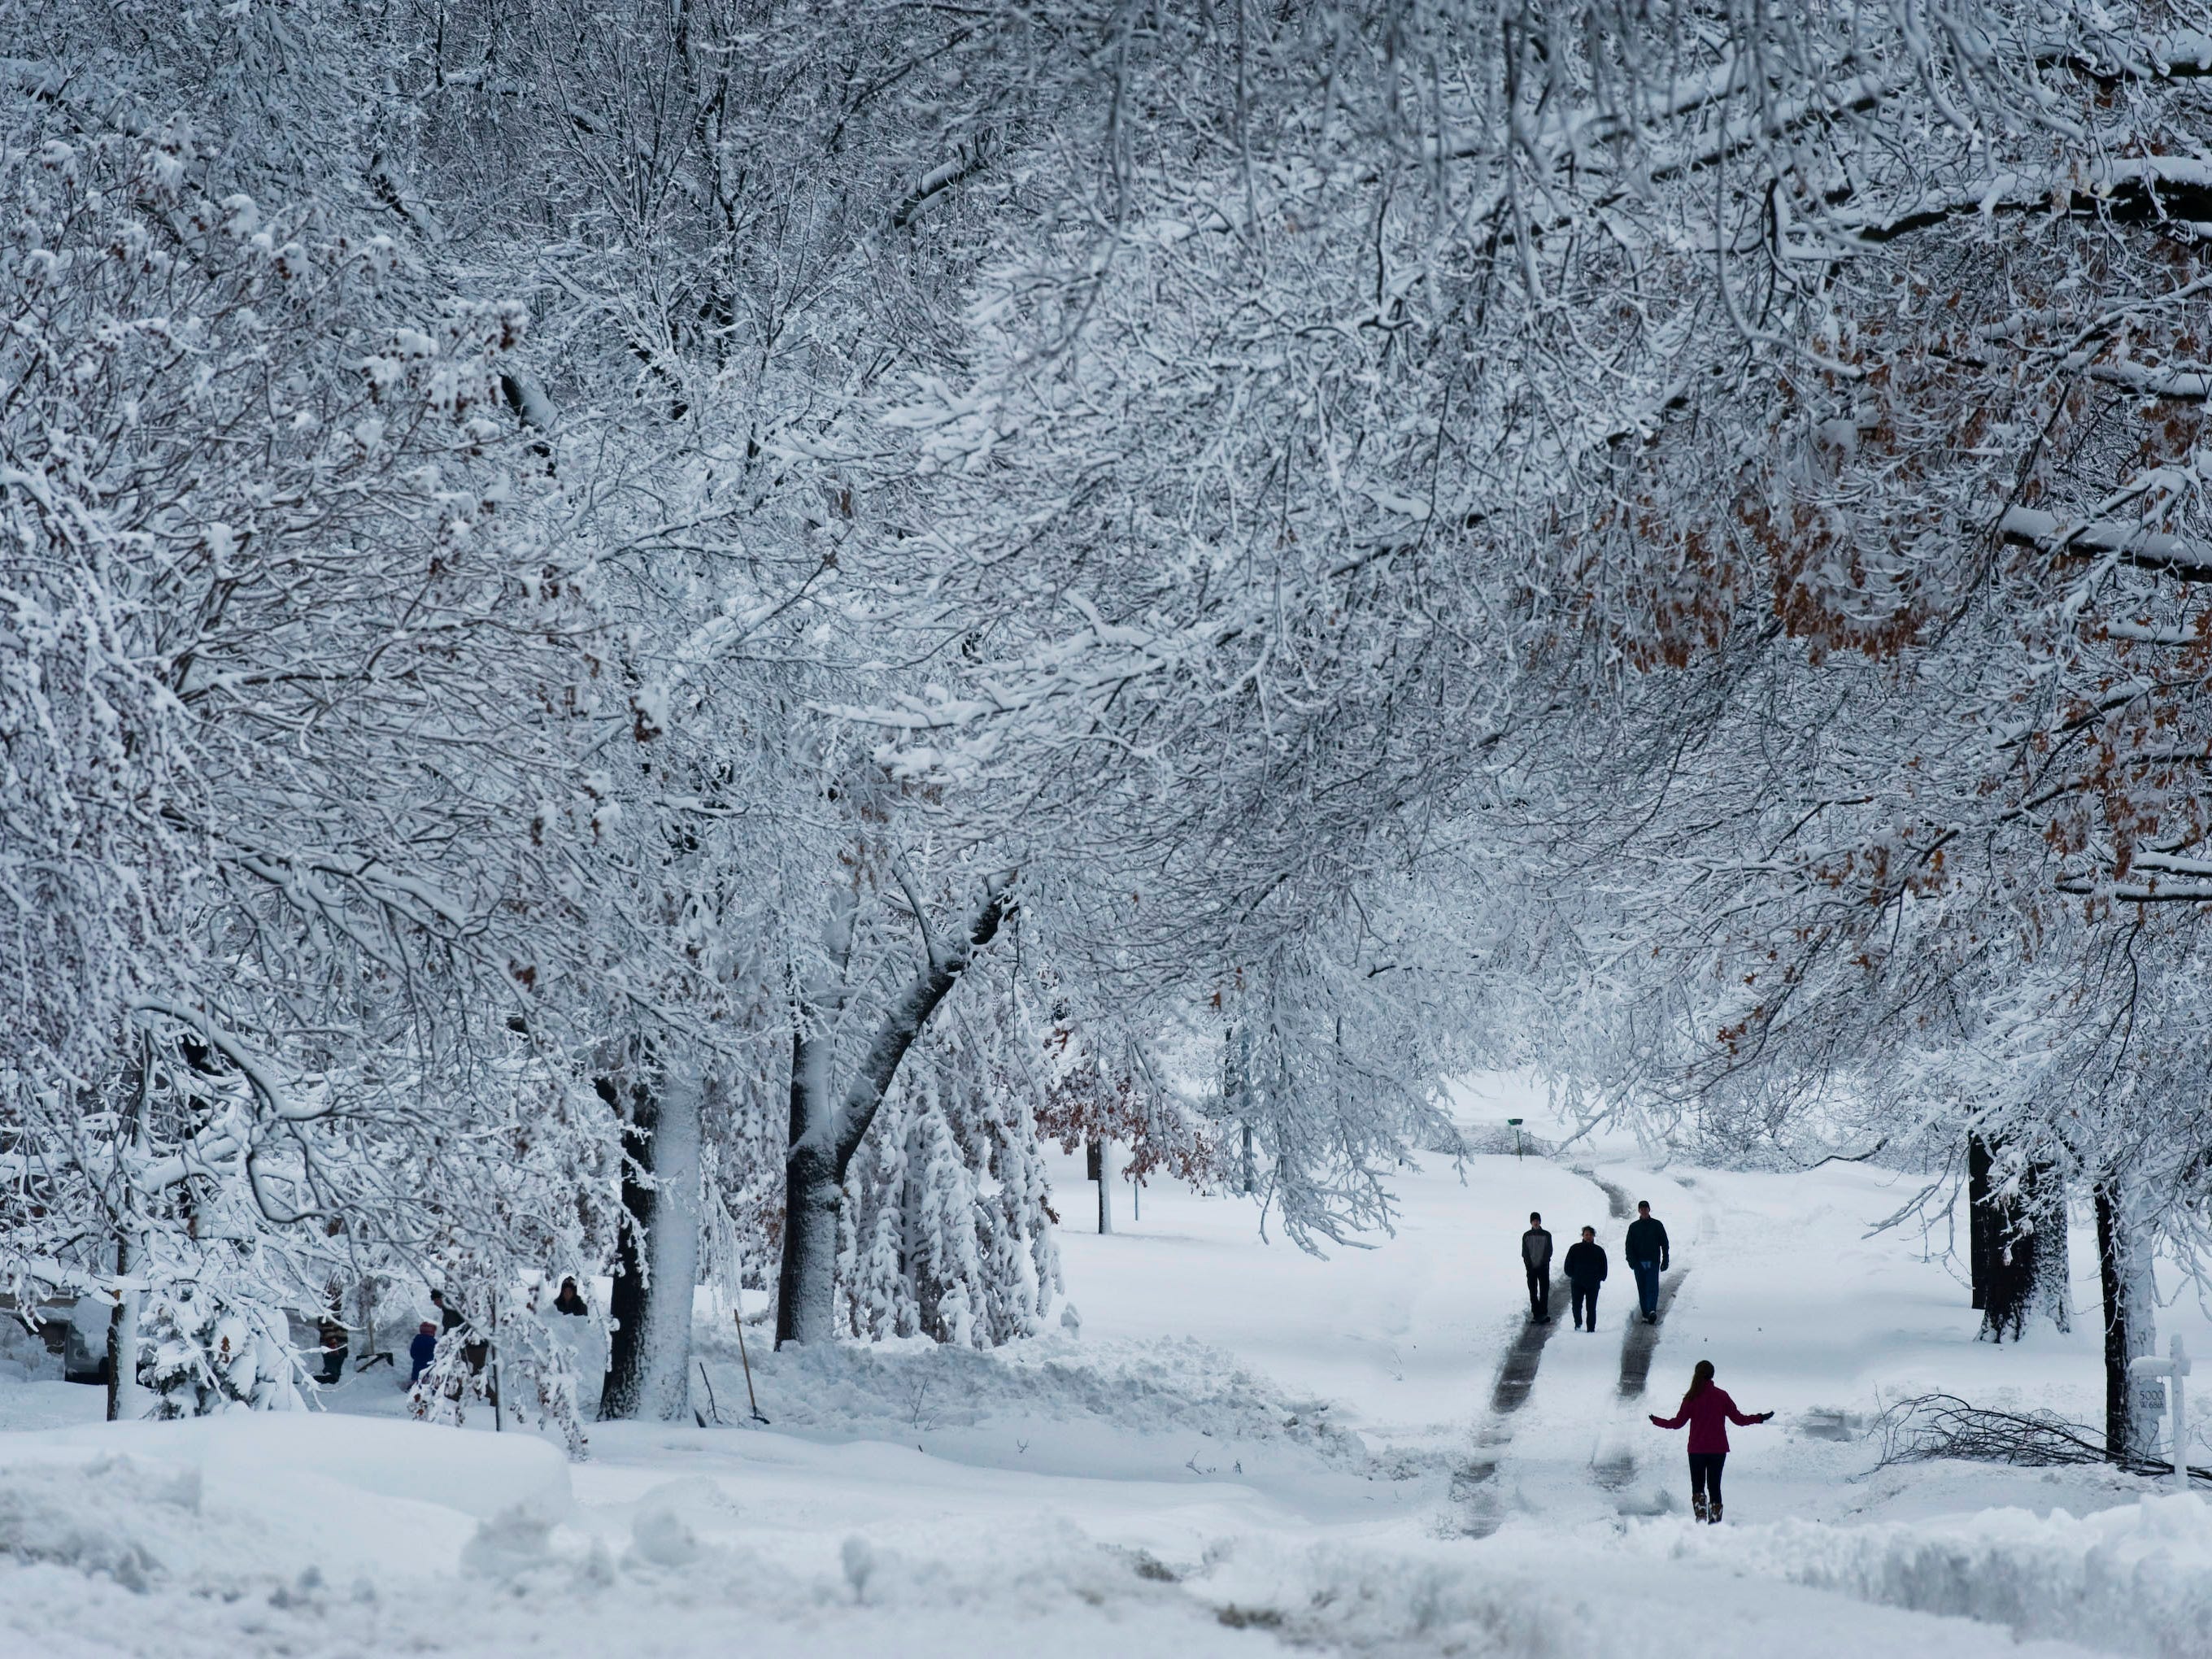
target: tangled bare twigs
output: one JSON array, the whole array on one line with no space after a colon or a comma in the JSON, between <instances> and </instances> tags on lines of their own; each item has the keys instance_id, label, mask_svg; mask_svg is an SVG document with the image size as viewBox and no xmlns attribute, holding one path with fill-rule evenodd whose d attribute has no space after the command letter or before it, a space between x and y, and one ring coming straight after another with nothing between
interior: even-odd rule
<instances>
[{"instance_id":1,"label":"tangled bare twigs","mask_svg":"<svg viewBox=\"0 0 2212 1659\"><path fill-rule=\"evenodd\" d=\"M2051 1412L2012 1413L1978 1407L1958 1396L1937 1392L1893 1401L1877 1418L1873 1431L1881 1450L1875 1468L1953 1457L2029 1468L2109 1462L2134 1474L2159 1474L2171 1468L2169 1462L2110 1455L2088 1426L2071 1422ZM2191 1465L2191 1479L2212 1485L2212 1469Z\"/></svg>"}]
</instances>

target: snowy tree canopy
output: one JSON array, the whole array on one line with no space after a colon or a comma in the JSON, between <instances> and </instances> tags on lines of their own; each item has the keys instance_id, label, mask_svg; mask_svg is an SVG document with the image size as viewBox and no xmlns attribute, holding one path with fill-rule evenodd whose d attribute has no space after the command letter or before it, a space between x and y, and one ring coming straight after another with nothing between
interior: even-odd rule
<instances>
[{"instance_id":1,"label":"snowy tree canopy","mask_svg":"<svg viewBox=\"0 0 2212 1659\"><path fill-rule=\"evenodd\" d=\"M1037 1329L1056 1288L1041 1142L1098 1137L1259 1200L1262 1221L1316 1249L1389 1224L1395 1161L1452 1138L1441 1085L1478 1062L1536 1066L1571 1092L1758 1158L2000 1144L2008 1168L2125 1186L2179 1239L2203 1213L2205 1053L2187 1007L2211 885L2204 618L2212 33L2165 4L1743 5L1444 0L1372 7L460 3L376 9L307 0L221 9L0 4L27 56L0 65L0 927L10 962L0 1006L0 1259L15 1279L272 1318L371 1279L471 1283L489 1324L519 1273L613 1272L620 1408L684 1415L691 1279L706 1272L775 1288L783 1339L917 1333L983 1346Z\"/></svg>"}]
</instances>

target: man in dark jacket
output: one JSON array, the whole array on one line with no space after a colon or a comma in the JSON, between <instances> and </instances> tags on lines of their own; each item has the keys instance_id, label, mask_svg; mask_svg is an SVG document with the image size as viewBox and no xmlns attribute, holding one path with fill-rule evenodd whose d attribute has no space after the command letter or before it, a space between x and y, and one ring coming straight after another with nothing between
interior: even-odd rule
<instances>
[{"instance_id":1,"label":"man in dark jacket","mask_svg":"<svg viewBox=\"0 0 2212 1659\"><path fill-rule=\"evenodd\" d=\"M1636 1279L1642 1315L1647 1323L1656 1323L1660 1275L1670 1264L1669 1242L1664 1225L1651 1215L1649 1201L1638 1203L1638 1218L1627 1227L1624 1255Z\"/></svg>"},{"instance_id":2,"label":"man in dark jacket","mask_svg":"<svg viewBox=\"0 0 2212 1659\"><path fill-rule=\"evenodd\" d=\"M1571 1289L1572 1311L1576 1329L1595 1332L1599 1286L1608 1274L1607 1255L1595 1242L1595 1228L1586 1225L1582 1231L1582 1240L1570 1248L1565 1258L1565 1272Z\"/></svg>"},{"instance_id":3,"label":"man in dark jacket","mask_svg":"<svg viewBox=\"0 0 2212 1659\"><path fill-rule=\"evenodd\" d=\"M1532 1322L1549 1322L1548 1291L1553 1249L1551 1234L1541 1227L1540 1213L1532 1212L1529 1217L1529 1228L1522 1237L1521 1248L1530 1302Z\"/></svg>"},{"instance_id":4,"label":"man in dark jacket","mask_svg":"<svg viewBox=\"0 0 2212 1659\"><path fill-rule=\"evenodd\" d=\"M441 1331L450 1331L465 1323L465 1317L459 1310L447 1301L442 1290L432 1290L429 1299L441 1312Z\"/></svg>"}]
</instances>

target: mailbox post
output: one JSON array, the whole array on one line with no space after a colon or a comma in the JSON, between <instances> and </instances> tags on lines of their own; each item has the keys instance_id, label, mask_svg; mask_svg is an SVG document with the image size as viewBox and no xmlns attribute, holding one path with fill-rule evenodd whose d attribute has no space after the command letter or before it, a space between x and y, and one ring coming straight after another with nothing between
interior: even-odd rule
<instances>
[{"instance_id":1,"label":"mailbox post","mask_svg":"<svg viewBox=\"0 0 2212 1659\"><path fill-rule=\"evenodd\" d=\"M2181 1338L2177 1334L2170 1339L2169 1357L2140 1356L2129 1362L2131 1376L2165 1380L2169 1395L2171 1444L2172 1450L2172 1485L2178 1492L2188 1491L2187 1425L2185 1409L2184 1384L2192 1368Z\"/></svg>"},{"instance_id":2,"label":"mailbox post","mask_svg":"<svg viewBox=\"0 0 2212 1659\"><path fill-rule=\"evenodd\" d=\"M1516 1158L1522 1156L1522 1147L1520 1130L1524 1119L1517 1117L1507 1119L1508 1125L1515 1129L1516 1151Z\"/></svg>"}]
</instances>

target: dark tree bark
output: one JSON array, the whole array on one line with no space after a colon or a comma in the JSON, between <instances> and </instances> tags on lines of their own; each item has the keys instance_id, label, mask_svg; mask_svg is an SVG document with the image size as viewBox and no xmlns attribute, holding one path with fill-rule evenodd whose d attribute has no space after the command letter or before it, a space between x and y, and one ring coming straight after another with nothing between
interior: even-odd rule
<instances>
[{"instance_id":1,"label":"dark tree bark","mask_svg":"<svg viewBox=\"0 0 2212 1659\"><path fill-rule=\"evenodd\" d=\"M1985 1310L1995 1249L1996 1217L1990 1207L1990 1176L1992 1156L1988 1142L1978 1133L1970 1133L1967 1142L1967 1193L1969 1202L1969 1250L1972 1306L1976 1310Z\"/></svg>"},{"instance_id":2,"label":"dark tree bark","mask_svg":"<svg viewBox=\"0 0 2212 1659\"><path fill-rule=\"evenodd\" d=\"M2098 1237L2103 1328L2103 1358L2106 1377L2106 1434L2107 1455L2118 1459L2124 1456L2130 1442L2130 1381L2127 1372L2126 1307L2123 1289L2114 1195L2108 1182L2100 1180L2093 1189Z\"/></svg>"},{"instance_id":3,"label":"dark tree bark","mask_svg":"<svg viewBox=\"0 0 2212 1659\"><path fill-rule=\"evenodd\" d=\"M651 1182L657 1101L652 1091L641 1085L624 1085L611 1078L601 1078L596 1085L599 1094L623 1115L621 1214L610 1301L611 1322L608 1369L603 1385L599 1414L603 1419L635 1416L642 1380L649 1241L658 1194Z\"/></svg>"},{"instance_id":4,"label":"dark tree bark","mask_svg":"<svg viewBox=\"0 0 2212 1659\"><path fill-rule=\"evenodd\" d=\"M2106 1390L2106 1455L2115 1460L2148 1455L2155 1448L2158 1384L2142 1385L2129 1374L2130 1358L2154 1352L2155 1341L2152 1297L2139 1237L2119 1178L2108 1171L2093 1188L2098 1238Z\"/></svg>"}]
</instances>

